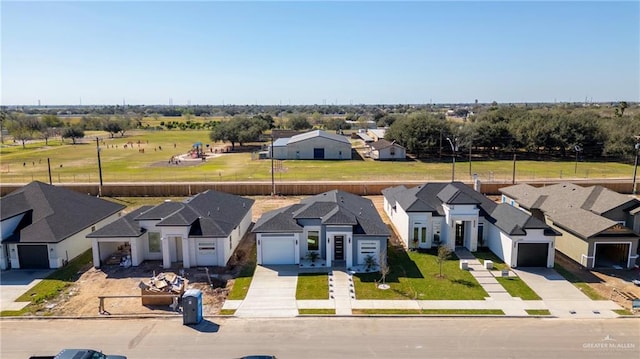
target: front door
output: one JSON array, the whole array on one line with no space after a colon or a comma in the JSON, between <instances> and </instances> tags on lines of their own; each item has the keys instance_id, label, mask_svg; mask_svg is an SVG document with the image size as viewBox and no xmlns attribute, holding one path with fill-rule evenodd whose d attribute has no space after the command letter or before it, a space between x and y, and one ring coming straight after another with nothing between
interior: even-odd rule
<instances>
[{"instance_id":1,"label":"front door","mask_svg":"<svg viewBox=\"0 0 640 359\"><path fill-rule=\"evenodd\" d=\"M463 246L464 244L464 222L456 222L455 227L456 231L455 232L455 246Z\"/></svg>"},{"instance_id":2,"label":"front door","mask_svg":"<svg viewBox=\"0 0 640 359\"><path fill-rule=\"evenodd\" d=\"M344 236L340 235L342 236L334 236L334 260L339 261L345 260L344 259Z\"/></svg>"}]
</instances>

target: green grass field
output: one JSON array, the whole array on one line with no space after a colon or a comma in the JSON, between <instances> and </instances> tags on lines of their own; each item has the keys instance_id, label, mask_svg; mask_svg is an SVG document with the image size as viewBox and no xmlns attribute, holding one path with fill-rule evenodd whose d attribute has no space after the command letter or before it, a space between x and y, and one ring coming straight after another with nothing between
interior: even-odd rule
<instances>
[{"instance_id":1,"label":"green grass field","mask_svg":"<svg viewBox=\"0 0 640 359\"><path fill-rule=\"evenodd\" d=\"M18 143L7 141L0 148L0 176L3 183L27 183L34 180L49 182L47 159L51 161L52 179L54 183L72 183L97 182L99 177L95 138L100 137L104 142L101 146L103 182L180 181L209 182L216 181L266 181L271 179L271 160L253 160L251 153L231 153L191 165L169 165L169 159L173 156L187 153L196 141L221 147L229 144L211 143L208 131L179 130L165 131L144 131L138 130L127 132L125 137L110 138L106 132L88 132L81 143L74 145L68 139L63 143L58 139L50 140L48 147L41 141L27 144L25 149ZM442 162L405 161L401 162L381 162L369 160L335 161L294 160L276 161L276 181L333 180L414 180L418 181L447 180L451 178L451 162L445 157ZM516 176L518 181L542 179L630 178L634 168L631 164L592 162L579 162L576 174L574 161L557 162L517 161ZM477 173L483 181L511 181L513 161L473 161L471 169L472 173ZM459 160L456 165L456 180L469 181L469 163ZM133 143L133 148L123 149L127 143ZM138 142L145 151L139 153Z\"/></svg>"}]
</instances>

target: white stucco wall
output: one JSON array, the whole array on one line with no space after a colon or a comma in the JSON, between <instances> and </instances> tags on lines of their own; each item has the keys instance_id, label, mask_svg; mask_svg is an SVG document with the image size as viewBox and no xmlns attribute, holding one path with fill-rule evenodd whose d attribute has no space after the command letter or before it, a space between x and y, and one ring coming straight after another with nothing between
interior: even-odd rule
<instances>
[{"instance_id":1,"label":"white stucco wall","mask_svg":"<svg viewBox=\"0 0 640 359\"><path fill-rule=\"evenodd\" d=\"M95 229L100 228L116 220L120 217L120 213L116 213L100 221L69 237L58 243L49 243L49 260L50 268L61 268L65 262L73 259L87 250L92 248L92 240L85 238L88 234L92 233Z\"/></svg>"},{"instance_id":2,"label":"white stucco wall","mask_svg":"<svg viewBox=\"0 0 640 359\"><path fill-rule=\"evenodd\" d=\"M315 137L301 141L287 144L288 158L291 159L314 159L314 148L324 148L324 159L351 159L351 143L344 143L320 137Z\"/></svg>"}]
</instances>

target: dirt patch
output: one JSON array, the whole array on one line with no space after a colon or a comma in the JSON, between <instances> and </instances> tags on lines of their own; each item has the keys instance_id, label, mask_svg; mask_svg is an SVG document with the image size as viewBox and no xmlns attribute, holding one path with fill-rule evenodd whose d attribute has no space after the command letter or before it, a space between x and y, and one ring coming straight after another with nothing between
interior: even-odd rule
<instances>
[{"instance_id":1,"label":"dirt patch","mask_svg":"<svg viewBox=\"0 0 640 359\"><path fill-rule=\"evenodd\" d=\"M561 254L556 251L555 261L564 268L586 283L605 299L610 299L626 309L631 309L631 298L640 298L640 288L632 283L631 280L640 279L640 273L637 269L623 270L605 269L589 270L584 268L572 260Z\"/></svg>"},{"instance_id":2,"label":"dirt patch","mask_svg":"<svg viewBox=\"0 0 640 359\"><path fill-rule=\"evenodd\" d=\"M44 314L67 316L89 316L98 315L99 301L98 296L137 296L142 293L138 286L141 281L147 281L155 274L162 272L171 272L179 274L184 270L184 276L188 281L187 288L197 288L203 292L203 311L205 315L213 315L218 314L234 282L233 278L237 276L242 267L248 263L255 260L255 234L248 233L241 241L226 267L205 267L185 269L180 268L162 269L162 261L146 261L137 267L123 268L116 265L110 266L103 266L99 269L91 267L84 272L79 279L54 300L46 304ZM168 314L175 313L167 306L143 306L140 298L107 298L104 302L106 311L113 315L126 314ZM254 222L265 212L297 203L303 197L293 197L266 196L262 197L253 197L256 201L253 207L252 218ZM206 275L209 270L211 283Z\"/></svg>"}]
</instances>

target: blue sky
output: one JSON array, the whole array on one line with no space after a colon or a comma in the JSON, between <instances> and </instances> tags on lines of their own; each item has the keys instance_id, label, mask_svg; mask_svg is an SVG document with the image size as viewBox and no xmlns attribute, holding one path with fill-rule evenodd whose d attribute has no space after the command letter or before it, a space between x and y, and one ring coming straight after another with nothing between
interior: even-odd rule
<instances>
[{"instance_id":1,"label":"blue sky","mask_svg":"<svg viewBox=\"0 0 640 359\"><path fill-rule=\"evenodd\" d=\"M607 101L640 100L640 2L283 2L1 2L1 104L76 104L140 104L212 104L357 104L396 103L501 102Z\"/></svg>"}]
</instances>

